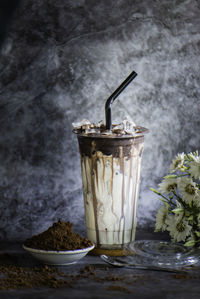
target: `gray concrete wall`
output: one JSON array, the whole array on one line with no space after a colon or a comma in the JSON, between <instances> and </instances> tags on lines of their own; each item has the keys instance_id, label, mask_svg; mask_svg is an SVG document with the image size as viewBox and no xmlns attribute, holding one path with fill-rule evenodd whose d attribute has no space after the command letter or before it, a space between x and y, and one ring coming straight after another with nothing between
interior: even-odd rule
<instances>
[{"instance_id":1,"label":"gray concrete wall","mask_svg":"<svg viewBox=\"0 0 200 299\"><path fill-rule=\"evenodd\" d=\"M0 74L0 239L22 239L46 229L51 223L59 218L73 222L77 231L84 233L84 215L79 155L76 137L72 133L71 123L86 118L92 121L104 120L104 103L112 91L134 70L139 74L112 106L113 122L121 121L127 116L134 120L136 124L149 128L150 132L146 137L143 157L138 218L138 225L144 229L154 224L155 212L159 204L149 188L157 186L163 176L168 170L171 160L177 152L199 150L200 138L199 102L200 64L199 58L200 50L200 1L190 0L99 0L67 0L23 0L16 9L1 45Z\"/></svg>"}]
</instances>

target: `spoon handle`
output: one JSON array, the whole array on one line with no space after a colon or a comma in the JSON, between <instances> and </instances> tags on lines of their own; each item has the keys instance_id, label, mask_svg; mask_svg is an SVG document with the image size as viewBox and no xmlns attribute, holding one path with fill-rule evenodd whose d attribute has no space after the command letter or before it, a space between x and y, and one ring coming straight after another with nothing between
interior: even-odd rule
<instances>
[{"instance_id":1,"label":"spoon handle","mask_svg":"<svg viewBox=\"0 0 200 299\"><path fill-rule=\"evenodd\" d=\"M121 267L133 269L145 270L158 271L174 273L178 273L185 274L188 272L180 270L166 267L153 266L147 265L143 265L127 263L123 263L116 260L112 258L105 255L100 255L101 259L107 263L112 265L113 266L117 267Z\"/></svg>"},{"instance_id":2,"label":"spoon handle","mask_svg":"<svg viewBox=\"0 0 200 299\"><path fill-rule=\"evenodd\" d=\"M129 264L122 265L126 268L135 269L143 270L160 271L174 273L180 273L184 274L186 273L185 271L169 268L160 267L156 266L152 266L144 265L146 266L140 265L134 265L130 264Z\"/></svg>"}]
</instances>

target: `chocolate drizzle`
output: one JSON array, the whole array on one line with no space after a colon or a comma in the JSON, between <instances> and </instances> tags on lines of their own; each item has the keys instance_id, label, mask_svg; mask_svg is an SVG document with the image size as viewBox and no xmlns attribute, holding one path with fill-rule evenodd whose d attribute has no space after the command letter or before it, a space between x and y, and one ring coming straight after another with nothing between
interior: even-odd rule
<instances>
[{"instance_id":1,"label":"chocolate drizzle","mask_svg":"<svg viewBox=\"0 0 200 299\"><path fill-rule=\"evenodd\" d=\"M133 194L132 193L133 203L133 217L132 226L131 237L131 241L134 240L135 236L135 232L137 221L137 194L138 196L137 188L139 192L139 179L140 175L139 171L140 167L140 164L138 160L140 159L142 151L142 149L141 149L137 158L136 169L134 169L137 184L134 185Z\"/></svg>"},{"instance_id":2,"label":"chocolate drizzle","mask_svg":"<svg viewBox=\"0 0 200 299\"><path fill-rule=\"evenodd\" d=\"M94 171L96 175L96 181L98 178L97 165L97 161L96 159L92 159L91 161L92 165L91 170L92 170L91 177L91 183L93 198L94 215L95 219L95 223L96 237L96 241L98 245L99 243L99 234L98 221L97 217L98 211L98 204L96 196L95 185L95 180L93 179L94 175ZM97 182L96 183L97 185Z\"/></svg>"},{"instance_id":3,"label":"chocolate drizzle","mask_svg":"<svg viewBox=\"0 0 200 299\"><path fill-rule=\"evenodd\" d=\"M120 156L119 154L120 167L120 171L121 171L123 175L122 180L122 197L121 214L119 229L119 232L122 231L122 241L124 244L124 237L125 221L124 209L125 197L125 188L124 171L124 162L123 151L123 147L120 146L119 148Z\"/></svg>"},{"instance_id":4,"label":"chocolate drizzle","mask_svg":"<svg viewBox=\"0 0 200 299\"><path fill-rule=\"evenodd\" d=\"M140 167L144 136L134 136L123 138L107 138L89 137L84 135L78 134L79 147L81 156L81 160L83 180L83 189L85 204L86 221L88 236L98 247L120 246L133 240L135 236L136 218L137 203L139 187Z\"/></svg>"}]
</instances>

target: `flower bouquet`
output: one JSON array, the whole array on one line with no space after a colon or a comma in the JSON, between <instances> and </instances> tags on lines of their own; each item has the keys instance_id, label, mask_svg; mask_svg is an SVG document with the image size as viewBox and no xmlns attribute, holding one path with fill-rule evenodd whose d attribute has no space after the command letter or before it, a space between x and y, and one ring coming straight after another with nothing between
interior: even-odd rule
<instances>
[{"instance_id":1,"label":"flower bouquet","mask_svg":"<svg viewBox=\"0 0 200 299\"><path fill-rule=\"evenodd\" d=\"M155 227L155 231L168 231L173 242L183 242L185 246L192 247L196 247L200 248L200 157L197 151L192 153L186 154L182 153L177 155L170 166L170 174L164 177L157 190L153 188L150 189L157 194L162 202L162 204L157 213Z\"/></svg>"}]
</instances>

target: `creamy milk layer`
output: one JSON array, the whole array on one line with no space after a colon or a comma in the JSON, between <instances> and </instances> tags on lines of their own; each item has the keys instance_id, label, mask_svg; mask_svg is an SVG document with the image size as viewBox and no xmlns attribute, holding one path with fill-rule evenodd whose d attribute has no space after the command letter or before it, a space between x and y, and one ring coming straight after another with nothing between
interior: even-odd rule
<instances>
[{"instance_id":1,"label":"creamy milk layer","mask_svg":"<svg viewBox=\"0 0 200 299\"><path fill-rule=\"evenodd\" d=\"M92 159L86 156L82 157L81 161L82 167L83 188L87 231L88 238L97 244L107 244L111 245L116 244L124 244L134 240L137 218L136 218L139 187L139 180L140 174L142 143L134 152L128 160L126 157L115 158L103 155L102 152L96 152Z\"/></svg>"},{"instance_id":2,"label":"creamy milk layer","mask_svg":"<svg viewBox=\"0 0 200 299\"><path fill-rule=\"evenodd\" d=\"M141 158L144 138L143 133L146 129L139 127L135 127L132 123L127 126L127 122L114 126L112 131L106 133L102 124L98 127L94 125L91 129L91 124L85 121L84 125L77 126L75 132L78 138L81 157L81 162L84 200L87 235L89 239L102 248L120 248L122 245L134 240L137 220L137 208L140 178Z\"/></svg>"}]
</instances>

